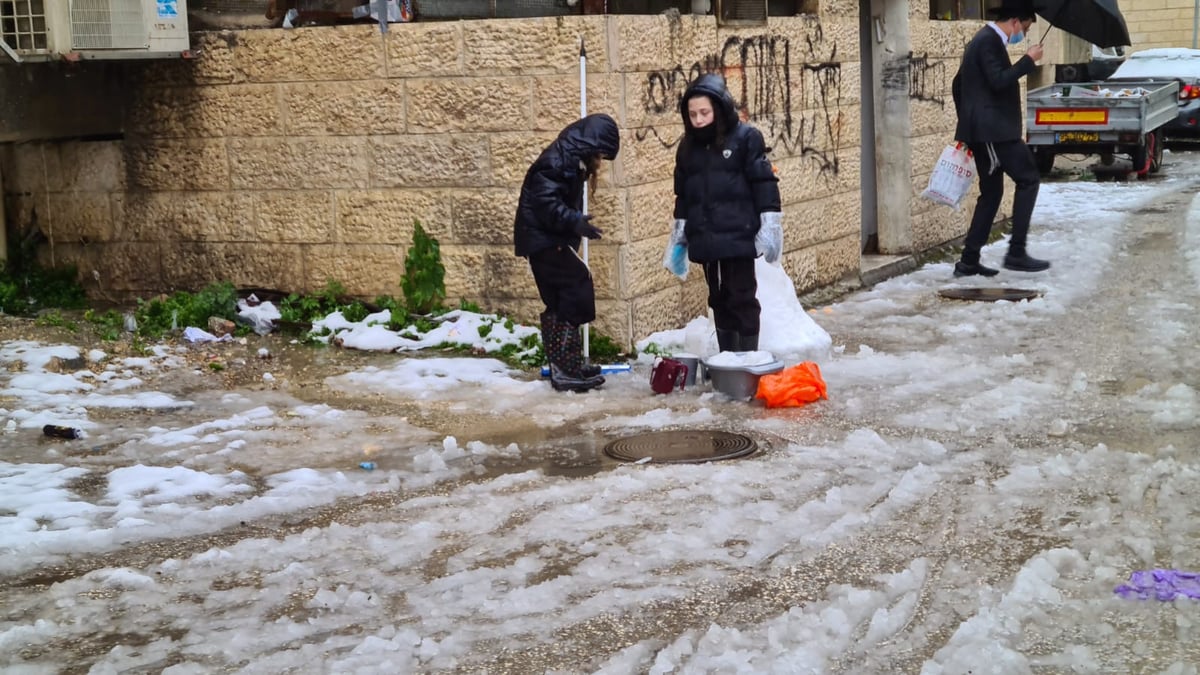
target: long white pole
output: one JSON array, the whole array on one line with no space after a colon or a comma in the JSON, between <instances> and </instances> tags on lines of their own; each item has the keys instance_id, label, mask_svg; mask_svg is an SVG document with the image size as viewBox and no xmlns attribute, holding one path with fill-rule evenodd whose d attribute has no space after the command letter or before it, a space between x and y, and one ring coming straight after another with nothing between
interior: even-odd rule
<instances>
[{"instance_id":1,"label":"long white pole","mask_svg":"<svg viewBox=\"0 0 1200 675\"><path fill-rule=\"evenodd\" d=\"M580 42L580 118L587 116L586 73L586 52L582 36ZM589 324L584 324L582 330L583 356L586 361L590 355ZM585 265L589 265L589 241L588 237L583 237L581 244L582 259ZM588 214L588 185L585 181L583 189L582 209L584 214Z\"/></svg>"}]
</instances>

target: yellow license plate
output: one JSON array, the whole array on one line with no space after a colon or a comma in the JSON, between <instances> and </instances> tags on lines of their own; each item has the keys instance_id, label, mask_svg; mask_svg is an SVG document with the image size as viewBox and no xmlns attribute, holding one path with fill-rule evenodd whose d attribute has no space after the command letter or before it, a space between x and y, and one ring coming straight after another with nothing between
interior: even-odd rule
<instances>
[{"instance_id":1,"label":"yellow license plate","mask_svg":"<svg viewBox=\"0 0 1200 675\"><path fill-rule=\"evenodd\" d=\"M1106 124L1108 120L1108 109L1102 108L1087 108L1083 109L1067 108L1038 108L1035 115L1035 121L1039 124L1082 124L1087 125Z\"/></svg>"},{"instance_id":2,"label":"yellow license plate","mask_svg":"<svg viewBox=\"0 0 1200 675\"><path fill-rule=\"evenodd\" d=\"M1095 132L1060 132L1056 134L1056 143L1076 143L1099 142L1099 134Z\"/></svg>"}]
</instances>

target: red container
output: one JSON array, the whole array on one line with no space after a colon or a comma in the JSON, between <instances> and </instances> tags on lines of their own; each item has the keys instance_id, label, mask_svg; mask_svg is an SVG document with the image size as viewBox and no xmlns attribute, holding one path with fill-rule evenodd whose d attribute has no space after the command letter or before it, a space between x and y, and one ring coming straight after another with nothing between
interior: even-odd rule
<instances>
[{"instance_id":1,"label":"red container","mask_svg":"<svg viewBox=\"0 0 1200 675\"><path fill-rule=\"evenodd\" d=\"M687 365L671 358L661 358L652 368L650 379L650 384L653 391L658 394L667 394L677 388L682 390L689 371Z\"/></svg>"}]
</instances>

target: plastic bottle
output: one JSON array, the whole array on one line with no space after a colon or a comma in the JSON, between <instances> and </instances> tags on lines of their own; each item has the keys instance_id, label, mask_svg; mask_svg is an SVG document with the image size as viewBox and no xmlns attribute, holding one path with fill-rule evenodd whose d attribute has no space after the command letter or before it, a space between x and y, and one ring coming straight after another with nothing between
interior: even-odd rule
<instances>
[{"instance_id":1,"label":"plastic bottle","mask_svg":"<svg viewBox=\"0 0 1200 675\"><path fill-rule=\"evenodd\" d=\"M43 432L45 436L67 439L76 439L81 437L81 431L71 427L48 424L43 427Z\"/></svg>"},{"instance_id":2,"label":"plastic bottle","mask_svg":"<svg viewBox=\"0 0 1200 675\"><path fill-rule=\"evenodd\" d=\"M373 471L376 467L376 463L368 461L363 461L365 462L360 462L359 467L367 471Z\"/></svg>"}]
</instances>

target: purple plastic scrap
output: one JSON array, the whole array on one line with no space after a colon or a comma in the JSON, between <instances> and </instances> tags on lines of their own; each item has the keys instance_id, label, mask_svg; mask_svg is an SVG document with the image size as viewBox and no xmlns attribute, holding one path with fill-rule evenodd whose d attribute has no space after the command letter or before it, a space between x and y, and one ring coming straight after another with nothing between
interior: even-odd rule
<instances>
[{"instance_id":1,"label":"purple plastic scrap","mask_svg":"<svg viewBox=\"0 0 1200 675\"><path fill-rule=\"evenodd\" d=\"M1193 599L1200 599L1200 573L1186 572L1175 570L1156 569L1135 571L1131 573L1129 583L1120 585L1114 589L1115 593L1125 598L1149 599L1153 598L1162 601L1169 601L1181 596Z\"/></svg>"}]
</instances>

